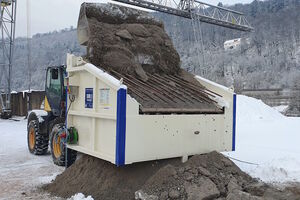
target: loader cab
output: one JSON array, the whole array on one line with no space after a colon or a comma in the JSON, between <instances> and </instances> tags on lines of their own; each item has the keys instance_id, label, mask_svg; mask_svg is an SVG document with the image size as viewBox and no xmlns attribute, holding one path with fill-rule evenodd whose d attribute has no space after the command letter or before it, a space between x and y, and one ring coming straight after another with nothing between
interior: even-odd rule
<instances>
[{"instance_id":1,"label":"loader cab","mask_svg":"<svg viewBox=\"0 0 300 200\"><path fill-rule=\"evenodd\" d=\"M55 116L61 116L64 114L65 108L65 98L64 83L64 79L65 67L64 66L61 66L57 67L49 67L48 66L46 75L45 98L45 111L50 112Z\"/></svg>"}]
</instances>

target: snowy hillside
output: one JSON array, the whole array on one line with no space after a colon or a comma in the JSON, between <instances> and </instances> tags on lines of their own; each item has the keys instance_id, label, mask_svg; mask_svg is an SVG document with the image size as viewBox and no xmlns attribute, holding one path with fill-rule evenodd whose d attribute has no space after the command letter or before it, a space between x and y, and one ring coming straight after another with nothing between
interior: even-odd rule
<instances>
[{"instance_id":1,"label":"snowy hillside","mask_svg":"<svg viewBox=\"0 0 300 200\"><path fill-rule=\"evenodd\" d=\"M223 28L204 23L201 24L201 30L196 31L203 39L203 51L200 42L194 41L193 28L189 20L162 14L157 14L157 17L163 20L167 31L173 40L175 46L181 57L182 67L192 71L196 66L196 73L204 69L207 70L206 78L227 86L234 85L235 91L240 90L244 87L253 89L258 88L290 88L300 86L300 19L300 0L255 0L248 4L243 4L239 3L229 7L231 9L243 12L249 22L254 28L254 32L248 33ZM242 38L240 47L225 52L223 46L225 41L234 39L237 38ZM200 51L200 55L196 52Z\"/></svg>"},{"instance_id":2,"label":"snowy hillside","mask_svg":"<svg viewBox=\"0 0 300 200\"><path fill-rule=\"evenodd\" d=\"M249 4L237 4L230 8L244 12L255 31L251 33L244 33L210 25L203 23L202 26L204 46L204 56L198 54L197 48L202 50L200 42L195 42L193 29L191 25L191 21L173 16L160 13L156 13L155 16L163 21L166 31L172 39L175 46L181 58L183 68L192 71L196 66L196 74L201 69L206 68L208 71L206 78L228 86L234 85L236 90L243 88L272 88L281 87L285 88L300 87L300 11L300 1L296 0L276 0L258 1L256 0ZM13 90L20 91L28 89L29 83L29 71L32 71L32 83L31 85L33 89L44 89L45 69L48 66L65 64L66 53L72 53L77 55L81 55L85 54L85 48L80 47L77 41L77 36L75 28L69 28L59 32L55 31L51 33L34 35L32 41L32 70L28 70L27 59L27 42L26 38L17 38L15 44L15 48L12 86ZM224 41L241 37L250 39L250 43L232 51L224 51Z\"/></svg>"}]
</instances>

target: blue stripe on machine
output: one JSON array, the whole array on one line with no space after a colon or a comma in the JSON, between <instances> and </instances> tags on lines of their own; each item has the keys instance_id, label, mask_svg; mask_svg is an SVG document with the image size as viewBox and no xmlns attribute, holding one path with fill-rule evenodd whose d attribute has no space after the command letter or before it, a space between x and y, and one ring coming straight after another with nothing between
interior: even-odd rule
<instances>
[{"instance_id":1,"label":"blue stripe on machine","mask_svg":"<svg viewBox=\"0 0 300 200\"><path fill-rule=\"evenodd\" d=\"M65 91L66 92L65 97L66 95L65 104L65 108L67 112L68 109L68 94L69 96L68 91L67 85L65 88L66 88ZM66 113L65 116L65 126L67 129L67 114L69 113Z\"/></svg>"},{"instance_id":2,"label":"blue stripe on machine","mask_svg":"<svg viewBox=\"0 0 300 200\"><path fill-rule=\"evenodd\" d=\"M68 112L67 114L68 106L68 96L69 94L68 89L69 81L67 78L67 85L68 86L64 85L65 89L65 110L66 108L65 112L66 110L65 119L65 127L68 128L67 123L67 116ZM68 72L64 71L64 78L68 77Z\"/></svg>"},{"instance_id":3,"label":"blue stripe on machine","mask_svg":"<svg viewBox=\"0 0 300 200\"><path fill-rule=\"evenodd\" d=\"M122 88L120 88L117 93L117 112L116 131L116 149L115 162L117 166L120 166L125 165L125 149L126 129L126 100L127 90Z\"/></svg>"},{"instance_id":4,"label":"blue stripe on machine","mask_svg":"<svg viewBox=\"0 0 300 200\"><path fill-rule=\"evenodd\" d=\"M232 130L233 128L232 133L232 151L235 151L235 147L236 133L236 97L237 99L236 94L233 94L233 125Z\"/></svg>"}]
</instances>

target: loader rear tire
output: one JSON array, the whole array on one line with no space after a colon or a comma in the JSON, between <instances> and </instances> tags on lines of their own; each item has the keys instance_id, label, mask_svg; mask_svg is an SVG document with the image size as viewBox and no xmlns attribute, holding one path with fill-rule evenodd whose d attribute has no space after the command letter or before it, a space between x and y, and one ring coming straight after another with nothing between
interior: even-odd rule
<instances>
[{"instance_id":1,"label":"loader rear tire","mask_svg":"<svg viewBox=\"0 0 300 200\"><path fill-rule=\"evenodd\" d=\"M66 153L65 145L61 145L61 139L58 135L64 128L64 124L60 123L62 124L55 124L52 129L50 135L50 142L51 152L53 160L54 163L59 166L65 166L69 167L70 166L75 162L77 155L77 151L68 148Z\"/></svg>"},{"instance_id":2,"label":"loader rear tire","mask_svg":"<svg viewBox=\"0 0 300 200\"><path fill-rule=\"evenodd\" d=\"M38 120L31 120L28 125L27 130L27 139L29 152L36 155L43 155L47 153L48 149L48 145L49 139L48 135L42 134L40 133L39 128L39 124Z\"/></svg>"}]
</instances>

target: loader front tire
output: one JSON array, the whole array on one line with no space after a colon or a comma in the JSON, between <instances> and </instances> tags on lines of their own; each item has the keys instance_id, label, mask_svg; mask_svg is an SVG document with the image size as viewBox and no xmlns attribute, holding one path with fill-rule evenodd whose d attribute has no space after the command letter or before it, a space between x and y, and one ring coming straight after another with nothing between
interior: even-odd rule
<instances>
[{"instance_id":1,"label":"loader front tire","mask_svg":"<svg viewBox=\"0 0 300 200\"><path fill-rule=\"evenodd\" d=\"M54 163L59 166L65 166L69 167L70 166L75 162L77 155L77 151L73 150L68 148L66 153L66 147L62 144L62 140L59 136L59 134L64 128L64 124L55 124L52 128L50 135L50 142L51 152L53 160Z\"/></svg>"},{"instance_id":2,"label":"loader front tire","mask_svg":"<svg viewBox=\"0 0 300 200\"><path fill-rule=\"evenodd\" d=\"M48 142L49 140L48 135L47 135L40 133L39 128L39 124L38 120L32 120L28 123L27 132L27 139L29 152L36 155L43 155L47 153L48 149Z\"/></svg>"}]
</instances>

